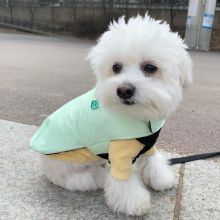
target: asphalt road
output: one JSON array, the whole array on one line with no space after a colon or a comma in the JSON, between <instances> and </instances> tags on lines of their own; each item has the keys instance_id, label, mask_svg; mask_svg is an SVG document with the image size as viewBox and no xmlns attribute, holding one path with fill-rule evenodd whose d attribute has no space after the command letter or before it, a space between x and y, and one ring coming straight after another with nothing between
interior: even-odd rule
<instances>
[{"instance_id":1,"label":"asphalt road","mask_svg":"<svg viewBox=\"0 0 220 220\"><path fill-rule=\"evenodd\" d=\"M94 86L95 80L88 63L85 59L88 49L95 43L90 41L74 39L70 39L50 37L18 33L6 33L0 30L0 119L21 122L27 124L39 125L46 116L68 101L83 93ZM183 103L181 104L176 113L171 116L163 130L158 142L159 146L171 152L188 154L215 151L220 150L220 53L191 52L194 63L194 86L186 91Z\"/></svg>"}]
</instances>

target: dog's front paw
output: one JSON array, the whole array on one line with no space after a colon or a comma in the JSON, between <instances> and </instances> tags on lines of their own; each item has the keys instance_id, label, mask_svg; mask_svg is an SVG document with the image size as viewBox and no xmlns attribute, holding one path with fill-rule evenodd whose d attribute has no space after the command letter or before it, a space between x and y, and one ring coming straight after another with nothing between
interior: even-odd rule
<instances>
[{"instance_id":1,"label":"dog's front paw","mask_svg":"<svg viewBox=\"0 0 220 220\"><path fill-rule=\"evenodd\" d=\"M154 173L151 169L152 172L148 172L147 168L144 169L143 176L144 183L155 190L160 191L160 190L162 191L166 189L170 189L170 188L174 187L175 183L175 179L174 175L172 171L169 167L163 167L163 171L154 170L156 171Z\"/></svg>"},{"instance_id":2,"label":"dog's front paw","mask_svg":"<svg viewBox=\"0 0 220 220\"><path fill-rule=\"evenodd\" d=\"M144 187L138 178L137 175L133 175L129 180L118 180L113 177L109 176L106 183L105 189L105 193L106 201L109 207L115 212L125 213L126 215L139 216L143 215L149 212L151 208L150 198L150 194L149 193Z\"/></svg>"},{"instance_id":3,"label":"dog's front paw","mask_svg":"<svg viewBox=\"0 0 220 220\"><path fill-rule=\"evenodd\" d=\"M139 194L136 195L127 193L123 195L121 193L120 195L116 193L109 194L107 193L105 194L106 200L106 202L110 209L111 209L115 212L125 213L126 215L139 216L146 214L150 211L151 207L150 198L149 194L146 190L142 192L141 191L141 195Z\"/></svg>"},{"instance_id":4,"label":"dog's front paw","mask_svg":"<svg viewBox=\"0 0 220 220\"><path fill-rule=\"evenodd\" d=\"M174 187L176 180L175 182L175 177L171 168L167 163L167 162L163 156L158 153L156 153L158 154L149 158L143 170L143 179L144 183L155 190L160 190L162 191L166 189L170 189L170 188Z\"/></svg>"}]
</instances>

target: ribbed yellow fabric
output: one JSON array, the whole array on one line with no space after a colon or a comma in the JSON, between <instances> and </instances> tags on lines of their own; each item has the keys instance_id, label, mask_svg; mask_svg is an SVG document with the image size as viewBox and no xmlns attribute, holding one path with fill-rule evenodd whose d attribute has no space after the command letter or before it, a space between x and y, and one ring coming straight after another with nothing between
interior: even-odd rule
<instances>
[{"instance_id":1,"label":"ribbed yellow fabric","mask_svg":"<svg viewBox=\"0 0 220 220\"><path fill-rule=\"evenodd\" d=\"M118 179L125 180L129 178L131 172L132 166L132 159L137 156L139 152L143 149L144 145L136 140L137 139L130 139L128 140L119 140L113 141L110 143L109 152L109 159L111 163L111 172L112 176Z\"/></svg>"},{"instance_id":2,"label":"ribbed yellow fabric","mask_svg":"<svg viewBox=\"0 0 220 220\"><path fill-rule=\"evenodd\" d=\"M118 179L125 180L129 178L132 168L132 159L136 157L141 150L143 149L144 145L135 139L130 139L128 140L119 140L113 141L110 143L109 150L109 159L111 163L111 172L112 176ZM100 157L95 155L87 148L82 148L76 150L48 155L50 157L54 159L61 160L76 162L81 163L96 161L101 159ZM156 147L154 145L151 149L144 153L145 156L150 156L154 155L157 151Z\"/></svg>"},{"instance_id":3,"label":"ribbed yellow fabric","mask_svg":"<svg viewBox=\"0 0 220 220\"><path fill-rule=\"evenodd\" d=\"M82 149L77 149L72 151L64 152L55 154L47 155L50 157L54 159L61 160L76 162L81 163L90 162L98 160L102 159L101 158L95 155L87 148L80 148Z\"/></svg>"},{"instance_id":4,"label":"ribbed yellow fabric","mask_svg":"<svg viewBox=\"0 0 220 220\"><path fill-rule=\"evenodd\" d=\"M145 151L144 155L149 157L152 156L157 153L158 149L154 146L146 152Z\"/></svg>"}]
</instances>

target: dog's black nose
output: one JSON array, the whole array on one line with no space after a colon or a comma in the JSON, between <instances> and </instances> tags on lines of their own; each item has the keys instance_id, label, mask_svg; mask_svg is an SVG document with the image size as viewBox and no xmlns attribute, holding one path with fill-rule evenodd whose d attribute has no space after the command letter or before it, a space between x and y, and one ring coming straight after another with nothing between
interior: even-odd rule
<instances>
[{"instance_id":1,"label":"dog's black nose","mask_svg":"<svg viewBox=\"0 0 220 220\"><path fill-rule=\"evenodd\" d=\"M135 89L135 87L130 84L125 84L117 88L117 95L122 99L127 100L125 99L129 99L134 95Z\"/></svg>"}]
</instances>

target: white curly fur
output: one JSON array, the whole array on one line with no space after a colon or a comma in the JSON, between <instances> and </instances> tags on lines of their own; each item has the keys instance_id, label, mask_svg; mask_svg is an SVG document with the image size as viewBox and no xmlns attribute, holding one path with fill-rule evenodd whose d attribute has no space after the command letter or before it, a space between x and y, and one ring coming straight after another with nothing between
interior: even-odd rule
<instances>
[{"instance_id":1,"label":"white curly fur","mask_svg":"<svg viewBox=\"0 0 220 220\"><path fill-rule=\"evenodd\" d=\"M191 60L186 50L186 46L178 35L170 31L169 25L164 22L154 20L147 15L144 17L139 16L131 18L126 22L124 16L110 24L109 29L100 38L97 43L91 50L88 56L97 79L96 89L98 98L102 104L111 111L115 111L134 116L144 120L166 118L175 110L182 99L182 88L192 83L192 65ZM118 180L110 176L108 166L102 163L93 163L81 165L74 163L52 160L45 156L42 161L45 175L54 183L70 190L94 190L100 188L104 188L107 203L112 210L116 212L122 212L128 215L142 215L146 213L150 210L150 197L149 193L141 180L147 185L157 190L163 190L172 187L174 183L174 177L163 155L158 152L153 156L140 158L137 163L137 170L140 176L134 170L129 180ZM126 83L132 84L136 89L132 100L136 104L128 106L122 103L116 92L117 88ZM149 63L158 67L157 73L150 75L144 74L140 67L143 62ZM112 70L112 66L117 62L123 65L121 73L116 75Z\"/></svg>"},{"instance_id":2,"label":"white curly fur","mask_svg":"<svg viewBox=\"0 0 220 220\"><path fill-rule=\"evenodd\" d=\"M114 22L110 25L109 30L103 34L99 40L97 45L93 47L88 56L88 58L91 62L94 71L97 77L97 96L104 106L114 111L126 112L129 114L142 119L149 119L166 118L175 110L182 98L182 87L186 86L192 82L191 65L191 60L186 50L186 46L176 32L171 32L168 24L153 20L147 15L144 17L139 16L129 19L127 24L123 16L118 22ZM116 93L116 88L125 83L135 84L136 92L133 100L136 104L129 107L120 103L120 100ZM141 62L148 62L157 66L161 77L153 76L146 77L140 68ZM123 64L122 74L116 75L112 73L112 65L117 62Z\"/></svg>"}]
</instances>

